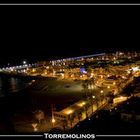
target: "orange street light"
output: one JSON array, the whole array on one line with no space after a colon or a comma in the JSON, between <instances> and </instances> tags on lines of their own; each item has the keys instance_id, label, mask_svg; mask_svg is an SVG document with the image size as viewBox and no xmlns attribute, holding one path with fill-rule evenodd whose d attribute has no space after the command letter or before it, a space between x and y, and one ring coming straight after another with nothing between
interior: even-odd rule
<instances>
[{"instance_id":1,"label":"orange street light","mask_svg":"<svg viewBox=\"0 0 140 140\"><path fill-rule=\"evenodd\" d=\"M101 90L100 93L103 93L103 90Z\"/></svg>"},{"instance_id":2,"label":"orange street light","mask_svg":"<svg viewBox=\"0 0 140 140\"><path fill-rule=\"evenodd\" d=\"M74 111L70 110L66 112L68 113L66 114L70 114Z\"/></svg>"}]
</instances>

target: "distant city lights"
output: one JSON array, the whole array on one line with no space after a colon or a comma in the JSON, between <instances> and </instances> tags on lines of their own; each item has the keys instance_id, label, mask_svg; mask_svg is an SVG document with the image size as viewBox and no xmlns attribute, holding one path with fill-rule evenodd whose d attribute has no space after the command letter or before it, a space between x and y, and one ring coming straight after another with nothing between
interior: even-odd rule
<instances>
[{"instance_id":1,"label":"distant city lights","mask_svg":"<svg viewBox=\"0 0 140 140\"><path fill-rule=\"evenodd\" d=\"M23 64L26 64L28 62L24 61L23 60Z\"/></svg>"},{"instance_id":2,"label":"distant city lights","mask_svg":"<svg viewBox=\"0 0 140 140\"><path fill-rule=\"evenodd\" d=\"M70 110L66 112L68 113L66 114L70 114L74 111Z\"/></svg>"}]
</instances>

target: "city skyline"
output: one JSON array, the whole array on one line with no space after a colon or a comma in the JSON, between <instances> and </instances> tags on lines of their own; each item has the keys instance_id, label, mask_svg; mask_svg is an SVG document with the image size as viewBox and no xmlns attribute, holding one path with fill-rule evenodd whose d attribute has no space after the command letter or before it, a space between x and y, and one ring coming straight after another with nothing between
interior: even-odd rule
<instances>
[{"instance_id":1,"label":"city skyline","mask_svg":"<svg viewBox=\"0 0 140 140\"><path fill-rule=\"evenodd\" d=\"M137 110L140 94L139 95L140 67L140 53L129 53L117 52L115 53L104 53L73 58L50 61L39 62L34 65L30 64L25 61L23 61L22 65L4 67L0 69L0 80L1 88L0 93L2 102L1 109L4 109L1 116L4 121L1 121L0 127L3 131L10 131L18 133L21 132L55 132L56 127L59 131L66 132L78 132L84 128L85 131L95 131L95 133L111 131L117 133L125 131L120 129L123 126L128 134L132 129L134 133L138 130L136 126L131 129L131 123L137 124L139 119L139 112L135 112L138 117L134 117L134 113L130 112L136 110ZM2 124L6 125L5 119L7 123L7 118L10 120L6 130L4 130ZM134 108L133 104L130 104L132 100L137 104ZM112 120L115 124L115 128L110 125ZM102 124L107 125L105 131L102 127ZM128 115L127 109L128 103L130 111ZM126 118L128 126L130 122L130 128L127 127L126 122ZM88 126L89 120L92 125ZM10 111L12 115L7 115ZM13 114L17 112L19 116ZM96 121L97 125L93 125ZM10 105L11 107L5 108ZM126 107L126 110L122 109ZM19 118L20 114L22 118ZM134 109L130 108L133 106ZM86 126L83 125L85 122ZM98 130L97 127L101 128Z\"/></svg>"},{"instance_id":2,"label":"city skyline","mask_svg":"<svg viewBox=\"0 0 140 140\"><path fill-rule=\"evenodd\" d=\"M134 46L130 48L123 46L115 46L115 45L111 47L111 44L110 46L104 45L100 46L100 45L88 40L78 40L74 41L66 40L64 41L60 41L56 43L52 43L48 41L47 43L42 44L42 46L33 46L35 47L23 46L17 47L17 45L10 48L9 47L5 47L1 49L0 55L1 61L0 59L1 64L10 63L14 63L15 61L19 62L25 59L32 61L48 60L55 59L66 58L76 56L74 57L85 55L89 55L99 53L111 53L117 51L123 51L125 52L130 51L134 51L139 52L139 48L135 48L138 46Z\"/></svg>"}]
</instances>

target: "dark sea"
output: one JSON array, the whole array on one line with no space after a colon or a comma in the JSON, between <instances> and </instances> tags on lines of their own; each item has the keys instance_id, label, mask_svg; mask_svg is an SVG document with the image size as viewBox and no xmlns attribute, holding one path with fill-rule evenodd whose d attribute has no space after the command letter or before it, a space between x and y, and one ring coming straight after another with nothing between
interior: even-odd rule
<instances>
[{"instance_id":1,"label":"dark sea","mask_svg":"<svg viewBox=\"0 0 140 140\"><path fill-rule=\"evenodd\" d=\"M11 93L11 95L20 91L24 89L29 86L30 80L25 80L21 79L23 80L17 78L11 77L0 77L0 97L2 97L6 96L6 95Z\"/></svg>"},{"instance_id":2,"label":"dark sea","mask_svg":"<svg viewBox=\"0 0 140 140\"><path fill-rule=\"evenodd\" d=\"M22 110L22 109L27 107L29 104L27 103L32 101L29 101L30 95L27 91L26 89L31 85L31 79L18 78L7 76L0 76L0 111L1 109L0 115L3 111L6 112L14 112L18 110Z\"/></svg>"},{"instance_id":3,"label":"dark sea","mask_svg":"<svg viewBox=\"0 0 140 140\"><path fill-rule=\"evenodd\" d=\"M7 133L11 132L12 134L14 131L14 126L13 128L12 118L18 113L28 112L27 111L28 109L29 111L32 104L31 96L30 95L26 90L31 84L31 79L18 78L7 76L0 76L0 132L4 132L3 131Z\"/></svg>"}]
</instances>

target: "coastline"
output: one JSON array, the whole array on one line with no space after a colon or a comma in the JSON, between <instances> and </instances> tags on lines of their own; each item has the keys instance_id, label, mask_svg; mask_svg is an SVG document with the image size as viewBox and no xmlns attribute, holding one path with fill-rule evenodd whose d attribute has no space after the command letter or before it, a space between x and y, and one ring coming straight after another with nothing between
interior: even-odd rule
<instances>
[{"instance_id":1,"label":"coastline","mask_svg":"<svg viewBox=\"0 0 140 140\"><path fill-rule=\"evenodd\" d=\"M11 77L18 78L22 78L26 79L27 77L28 80L32 80L43 79L58 79L55 77L44 77L40 75L35 76L27 75L19 74L15 73L17 74L9 73L0 72L0 76L3 77Z\"/></svg>"}]
</instances>

